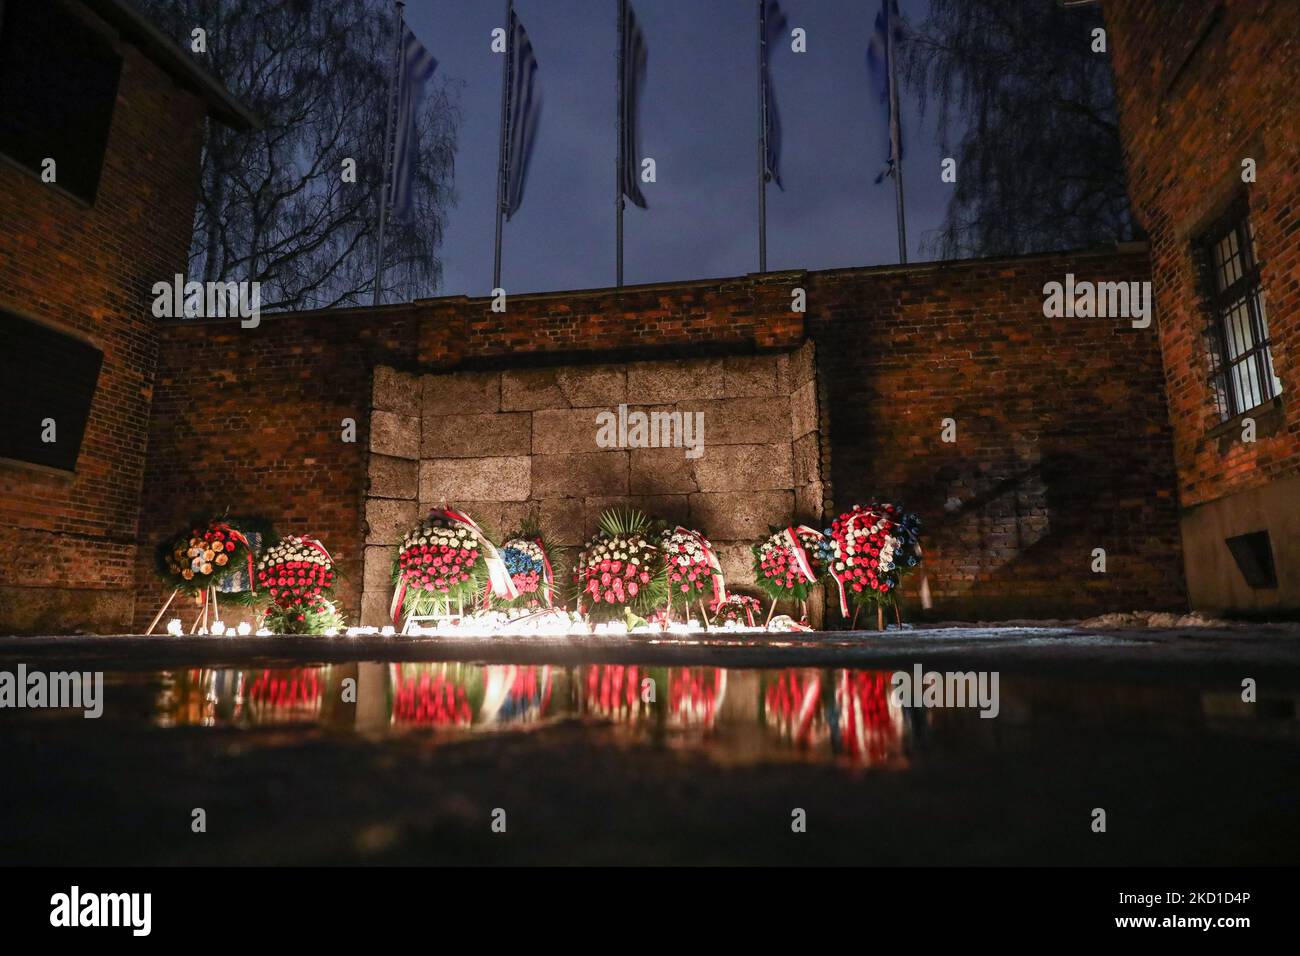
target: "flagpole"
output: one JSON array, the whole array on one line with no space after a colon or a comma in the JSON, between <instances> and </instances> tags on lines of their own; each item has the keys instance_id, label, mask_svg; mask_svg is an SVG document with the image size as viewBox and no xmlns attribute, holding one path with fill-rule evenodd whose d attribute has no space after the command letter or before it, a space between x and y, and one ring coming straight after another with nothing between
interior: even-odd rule
<instances>
[{"instance_id":1,"label":"flagpole","mask_svg":"<svg viewBox=\"0 0 1300 956\"><path fill-rule=\"evenodd\" d=\"M624 53L625 46L626 0L617 0L616 7L618 19L616 63L617 75L617 116L616 121L617 141L616 176L616 287L621 288L623 284L623 216L624 212L623 181L626 162L625 140L626 136L625 123L626 116L625 101L626 93Z\"/></svg>"},{"instance_id":2,"label":"flagpole","mask_svg":"<svg viewBox=\"0 0 1300 956\"><path fill-rule=\"evenodd\" d=\"M758 112L759 126L758 149L759 250L759 273L766 273L766 181L767 137L768 133L766 112L767 104L765 72L766 58L766 0L757 0L758 8L758 89L759 107Z\"/></svg>"},{"instance_id":3,"label":"flagpole","mask_svg":"<svg viewBox=\"0 0 1300 956\"><path fill-rule=\"evenodd\" d=\"M376 265L372 305L379 305L381 300L387 212L390 188L389 183L392 172L392 141L394 133L396 82L400 75L404 3L399 0L395 2L396 20L396 35L394 45L394 61L390 70L382 181L379 198L379 217Z\"/></svg>"},{"instance_id":4,"label":"flagpole","mask_svg":"<svg viewBox=\"0 0 1300 956\"><path fill-rule=\"evenodd\" d=\"M895 26L886 6L886 33L887 55L890 73L890 106L892 130L897 146L897 154L895 158L894 175L896 191L896 207L900 264L907 264L907 258L904 193L903 182L902 139L895 57L894 32ZM882 0L887 4L890 0Z\"/></svg>"},{"instance_id":5,"label":"flagpole","mask_svg":"<svg viewBox=\"0 0 1300 956\"><path fill-rule=\"evenodd\" d=\"M504 56L501 103L497 201L496 211L493 284L494 290L500 287L502 248L502 228L506 197L507 132L510 66L514 40L511 27L513 0L507 0L505 21L506 45Z\"/></svg>"}]
</instances>

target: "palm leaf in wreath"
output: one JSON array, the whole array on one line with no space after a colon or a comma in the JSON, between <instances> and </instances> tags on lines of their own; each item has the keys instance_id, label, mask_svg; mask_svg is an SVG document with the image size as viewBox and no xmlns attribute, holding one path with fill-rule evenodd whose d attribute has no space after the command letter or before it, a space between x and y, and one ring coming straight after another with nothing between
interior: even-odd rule
<instances>
[{"instance_id":1,"label":"palm leaf in wreath","mask_svg":"<svg viewBox=\"0 0 1300 956\"><path fill-rule=\"evenodd\" d=\"M585 545L574 564L570 596L575 605L585 611L589 619L596 622L625 618L625 609L642 618L651 616L668 601L666 569L660 550L654 545L657 540L656 528L664 526L637 509L610 509L603 513L598 522L598 531ZM586 589L588 569L583 565L593 550L607 547L615 538L629 541L636 550L638 565L649 577L642 582L637 574L637 594L618 601L595 601Z\"/></svg>"}]
</instances>

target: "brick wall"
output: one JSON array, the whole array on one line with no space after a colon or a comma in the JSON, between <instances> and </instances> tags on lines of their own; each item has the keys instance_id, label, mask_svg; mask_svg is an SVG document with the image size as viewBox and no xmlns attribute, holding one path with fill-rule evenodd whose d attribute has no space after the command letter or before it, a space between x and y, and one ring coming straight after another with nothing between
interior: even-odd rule
<instances>
[{"instance_id":1,"label":"brick wall","mask_svg":"<svg viewBox=\"0 0 1300 956\"><path fill-rule=\"evenodd\" d=\"M163 72L131 46L119 46L124 59L98 195L92 207L0 158L0 308L81 336L103 350L104 359L75 474L63 474L0 461L0 632L23 631L57 622L64 629L120 630L132 619L138 512L156 355L151 287L157 281L184 270L194 207L203 106L196 97L177 88Z\"/></svg>"},{"instance_id":2,"label":"brick wall","mask_svg":"<svg viewBox=\"0 0 1300 956\"><path fill-rule=\"evenodd\" d=\"M928 583L935 602L932 617L982 619L1036 615L1075 615L1122 608L1182 606L1184 602L1168 418L1163 401L1155 327L1134 330L1126 319L1045 319L1043 286L1072 272L1081 280L1141 281L1148 274L1145 253L1055 255L812 274L808 328L817 345L827 410L833 501L839 510L875 496L902 504L921 515ZM1089 569L1095 547L1107 551L1107 573L1095 574ZM943 420L954 420L956 442L941 441ZM915 604L919 576L909 580L909 599Z\"/></svg>"},{"instance_id":3,"label":"brick wall","mask_svg":"<svg viewBox=\"0 0 1300 956\"><path fill-rule=\"evenodd\" d=\"M413 358L419 325L409 311L379 310L264 317L257 329L243 329L237 320L174 323L163 327L150 433L149 466L140 501L140 548L136 572L140 595L134 616L138 630L147 624L166 595L153 572L153 550L158 542L182 530L197 516L223 512L264 515L273 521L279 534L314 534L327 544L344 576L338 586L345 605L354 612L359 606L371 377L374 365L408 364ZM355 422L355 442L344 442L345 418Z\"/></svg>"},{"instance_id":4,"label":"brick wall","mask_svg":"<svg viewBox=\"0 0 1300 956\"><path fill-rule=\"evenodd\" d=\"M141 520L140 589L136 624L146 623L160 596L145 558L155 542L183 524L191 512L226 508L264 514L285 534L314 532L342 559L342 601L355 621L364 590L383 591L382 562L363 567L367 531L380 549L406 519L441 496L488 505L484 519L506 526L521 516L517 502L484 492L463 463L477 447L518 449L486 457L523 457L523 432L514 419L527 416L529 456L583 454L567 427L575 406L559 379L582 379L612 369L630 402L648 402L676 376L704 402L738 403L705 427L735 459L723 481L752 475L755 500L774 492L795 501L795 516L814 520L816 504L830 496L840 508L875 495L899 501L923 515L933 617L990 617L1181 606L1183 598L1168 421L1162 399L1154 330L1132 330L1126 320L1043 318L1043 285L1073 272L1081 279L1143 279L1146 252L1111 253L791 274L629 289L513 297L505 314L491 312L489 299L450 298L393 307L264 318L256 330L221 321L177 323L164 327ZM691 511L691 495L707 505L698 465L664 472L629 461L621 473L583 472L582 495L533 494L531 469L526 500L578 499L563 528L588 530L604 499L663 497L665 517L689 517L730 543L733 574L743 570L738 527L761 533L768 519L735 495L713 513ZM789 416L791 483L768 489L742 451L764 427L738 415L749 396L724 396L728 380L756 382L770 372L773 399ZM789 311L795 286L808 291L807 316ZM1108 574L1091 574L1092 548L1108 553ZM940 442L940 419L957 421L958 442ZM359 423L356 443L340 440L344 416ZM501 421L465 431L475 414ZM445 395L448 381L461 381L468 390ZM538 438L537 416L551 423Z\"/></svg>"},{"instance_id":5,"label":"brick wall","mask_svg":"<svg viewBox=\"0 0 1300 956\"><path fill-rule=\"evenodd\" d=\"M1300 50L1300 16L1290 0L1163 0L1147 3L1105 2L1121 109L1121 126L1135 211L1149 234L1182 505L1189 507L1279 479L1300 475L1300 320L1300 102L1295 91ZM1215 430L1220 422L1209 385L1209 362L1201 332L1209 316L1200 301L1193 241L1238 195L1247 197L1265 294L1276 374L1283 384L1281 408L1259 418L1259 441L1242 444L1239 429ZM1242 159L1257 160L1257 182L1242 184Z\"/></svg>"}]
</instances>

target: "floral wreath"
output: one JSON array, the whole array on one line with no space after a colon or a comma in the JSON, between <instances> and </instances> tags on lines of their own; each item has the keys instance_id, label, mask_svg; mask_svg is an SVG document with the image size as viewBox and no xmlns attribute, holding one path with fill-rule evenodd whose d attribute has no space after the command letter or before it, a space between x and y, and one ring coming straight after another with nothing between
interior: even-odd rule
<instances>
[{"instance_id":1,"label":"floral wreath","mask_svg":"<svg viewBox=\"0 0 1300 956\"><path fill-rule=\"evenodd\" d=\"M560 596L552 560L556 550L548 546L546 537L534 523L529 522L509 536L500 549L501 558L518 594L514 599L498 599L498 603L508 607L535 609L555 607Z\"/></svg>"},{"instance_id":2,"label":"floral wreath","mask_svg":"<svg viewBox=\"0 0 1300 956\"><path fill-rule=\"evenodd\" d=\"M647 617L666 603L667 589L665 566L661 552L651 541L654 537L655 523L640 511L609 510L601 516L598 532L588 541L576 559L572 573L578 610L594 620L605 620L628 615Z\"/></svg>"},{"instance_id":3,"label":"floral wreath","mask_svg":"<svg viewBox=\"0 0 1300 956\"><path fill-rule=\"evenodd\" d=\"M782 600L806 601L822 572L822 533L808 526L773 529L769 537L752 548L756 583L774 602Z\"/></svg>"},{"instance_id":4,"label":"floral wreath","mask_svg":"<svg viewBox=\"0 0 1300 956\"><path fill-rule=\"evenodd\" d=\"M726 596L725 582L719 560L710 542L701 532L679 526L664 532L659 546L666 566L669 605L674 609L681 608L689 610L693 601L703 601L707 592L711 592L713 602L724 600Z\"/></svg>"},{"instance_id":5,"label":"floral wreath","mask_svg":"<svg viewBox=\"0 0 1300 956\"><path fill-rule=\"evenodd\" d=\"M312 536L291 536L264 550L257 563L256 581L269 595L272 602L265 612L265 626L274 632L288 634L318 634L341 628L345 622L329 595L335 583L337 575L333 559L322 543Z\"/></svg>"},{"instance_id":6,"label":"floral wreath","mask_svg":"<svg viewBox=\"0 0 1300 956\"><path fill-rule=\"evenodd\" d=\"M729 592L724 600L711 600L708 606L711 622L716 624L734 622L750 627L755 627L755 615L761 615L762 609L761 602L755 597L735 592Z\"/></svg>"},{"instance_id":7,"label":"floral wreath","mask_svg":"<svg viewBox=\"0 0 1300 956\"><path fill-rule=\"evenodd\" d=\"M164 582L184 594L202 598L211 586L219 586L242 569L247 568L252 587L254 555L252 547L244 532L221 516L194 523L189 533L181 533L159 545L156 557L157 569ZM251 592L239 592L251 599Z\"/></svg>"},{"instance_id":8,"label":"floral wreath","mask_svg":"<svg viewBox=\"0 0 1300 956\"><path fill-rule=\"evenodd\" d=\"M855 504L851 510L838 516L825 533L822 553L826 571L838 588L841 614L848 617L850 601L855 608L889 606L897 602L896 591L903 575L920 564L919 518L889 503L872 503L864 507Z\"/></svg>"},{"instance_id":9,"label":"floral wreath","mask_svg":"<svg viewBox=\"0 0 1300 956\"><path fill-rule=\"evenodd\" d=\"M426 617L439 613L450 614L453 601L461 612L468 606L473 607L481 594L486 604L490 594L508 601L517 599L519 594L498 551L481 528L466 514L447 508L437 508L406 534L397 549L393 567L394 594L389 613L395 625L401 627L403 615Z\"/></svg>"}]
</instances>

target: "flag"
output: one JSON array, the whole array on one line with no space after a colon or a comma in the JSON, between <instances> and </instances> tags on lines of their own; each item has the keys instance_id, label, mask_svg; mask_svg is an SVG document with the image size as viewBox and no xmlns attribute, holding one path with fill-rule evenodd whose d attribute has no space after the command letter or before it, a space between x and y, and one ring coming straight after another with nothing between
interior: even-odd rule
<instances>
[{"instance_id":1,"label":"flag","mask_svg":"<svg viewBox=\"0 0 1300 956\"><path fill-rule=\"evenodd\" d=\"M764 17L764 50L762 66L765 103L766 138L765 175L783 190L779 169L781 142L781 126L770 75L768 51L776 45L785 34L788 22L777 0L768 0Z\"/></svg>"},{"instance_id":2,"label":"flag","mask_svg":"<svg viewBox=\"0 0 1300 956\"><path fill-rule=\"evenodd\" d=\"M895 45L903 36L897 0L882 0L882 9L876 16L873 34L868 46L867 59L869 76L880 91L879 98L888 120L889 150L884 170L874 180L878 185L885 177L894 175L902 156L901 128L896 77L896 65L892 59Z\"/></svg>"},{"instance_id":3,"label":"flag","mask_svg":"<svg viewBox=\"0 0 1300 956\"><path fill-rule=\"evenodd\" d=\"M638 118L638 105L646 74L647 50L643 35L630 4L624 4L621 59L622 69L622 95L621 110L623 169L621 173L623 194L636 206L646 209L647 203L641 190L638 172L640 161Z\"/></svg>"},{"instance_id":4,"label":"flag","mask_svg":"<svg viewBox=\"0 0 1300 956\"><path fill-rule=\"evenodd\" d=\"M507 118L508 144L506 167L505 215L508 220L521 206L528 169L541 109L541 96L536 80L538 65L528 36L519 18L511 8L510 17L510 64L508 80L508 114Z\"/></svg>"},{"instance_id":5,"label":"flag","mask_svg":"<svg viewBox=\"0 0 1300 956\"><path fill-rule=\"evenodd\" d=\"M408 220L413 206L413 176L418 157L417 117L424 96L425 84L433 75L437 67L437 61L424 47L409 28L405 28L399 65L398 90L390 200L394 217Z\"/></svg>"}]
</instances>

